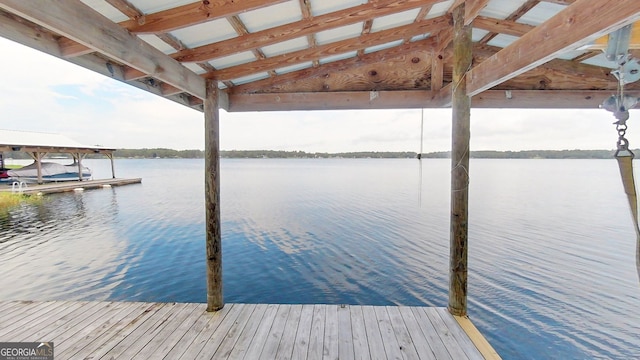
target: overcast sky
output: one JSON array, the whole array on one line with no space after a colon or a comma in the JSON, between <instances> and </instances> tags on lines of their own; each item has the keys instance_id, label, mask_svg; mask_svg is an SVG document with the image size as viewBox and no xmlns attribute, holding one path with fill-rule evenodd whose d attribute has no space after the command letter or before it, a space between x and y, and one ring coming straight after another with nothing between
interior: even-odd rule
<instances>
[{"instance_id":1,"label":"overcast sky","mask_svg":"<svg viewBox=\"0 0 640 360\"><path fill-rule=\"evenodd\" d=\"M204 149L203 117L201 113L0 37L0 125L2 129L59 133L85 144L122 148L149 148ZM420 109L410 110L309 111L230 113L221 110L221 149L251 150L264 149L317 152L384 151L420 151ZM613 149L617 138L611 113L598 109L591 110L473 109L472 113L471 150L596 149ZM424 109L424 152L450 150L451 109ZM640 121L635 121L640 113L632 111L628 137L631 147L640 147Z\"/></svg>"}]
</instances>

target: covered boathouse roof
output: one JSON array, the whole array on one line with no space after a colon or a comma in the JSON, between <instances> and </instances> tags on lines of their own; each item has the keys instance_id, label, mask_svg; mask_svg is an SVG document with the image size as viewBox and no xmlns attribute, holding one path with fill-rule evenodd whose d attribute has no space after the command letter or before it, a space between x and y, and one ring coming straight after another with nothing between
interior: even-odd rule
<instances>
[{"instance_id":1,"label":"covered boathouse roof","mask_svg":"<svg viewBox=\"0 0 640 360\"><path fill-rule=\"evenodd\" d=\"M61 134L22 131L8 130L0 129L0 152L7 151L42 152L79 153L93 153L110 154L117 150L96 145L94 146L82 144Z\"/></svg>"},{"instance_id":2,"label":"covered boathouse roof","mask_svg":"<svg viewBox=\"0 0 640 360\"><path fill-rule=\"evenodd\" d=\"M472 27L472 64L465 78L468 94L473 97L471 107L516 108L596 108L617 89L618 82L611 72L618 65L604 57L602 37L640 18L639 2L634 0L245 0L194 1L190 0L75 0L42 3L36 1L0 0L0 35L192 108L202 111L206 80L215 80L220 90L220 107L230 112L277 110L406 108L431 108L450 107L453 76L453 30L452 9L465 4L465 24ZM640 82L626 85L627 94L639 95ZM631 42L631 52L637 56L640 41L635 36Z\"/></svg>"}]
</instances>

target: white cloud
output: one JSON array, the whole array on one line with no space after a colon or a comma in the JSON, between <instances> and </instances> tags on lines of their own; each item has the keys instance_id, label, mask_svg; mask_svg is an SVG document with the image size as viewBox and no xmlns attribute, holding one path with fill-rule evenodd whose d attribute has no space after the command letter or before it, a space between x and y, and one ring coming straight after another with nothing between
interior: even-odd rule
<instances>
[{"instance_id":1,"label":"white cloud","mask_svg":"<svg viewBox=\"0 0 640 360\"><path fill-rule=\"evenodd\" d=\"M0 53L12 55L0 58L0 128L61 133L87 144L98 144L120 148L163 147L182 149L204 148L203 115L196 111L13 42L0 38ZM232 113L221 112L221 149L265 149L331 152L356 151L419 151L421 110L362 110L358 111L307 111ZM611 114L603 110L472 109L472 150L490 149L505 150L548 149L613 149L617 138ZM451 109L426 109L424 113L424 152L450 150L451 138ZM635 124L638 111L632 111L628 138L632 147L640 147L640 124Z\"/></svg>"}]
</instances>

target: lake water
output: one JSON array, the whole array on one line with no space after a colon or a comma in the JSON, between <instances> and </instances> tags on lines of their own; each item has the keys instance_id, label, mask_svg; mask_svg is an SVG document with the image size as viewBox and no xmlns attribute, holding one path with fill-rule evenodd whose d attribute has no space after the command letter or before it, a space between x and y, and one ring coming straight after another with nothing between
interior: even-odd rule
<instances>
[{"instance_id":1,"label":"lake water","mask_svg":"<svg viewBox=\"0 0 640 360\"><path fill-rule=\"evenodd\" d=\"M224 294L226 302L366 304L447 306L448 284L449 204L449 160L379 159L222 159L221 167ZM469 244L469 316L504 359L640 359L640 291L635 258L636 239L615 160L471 160ZM116 160L117 177L143 177L143 184L46 196L43 204L21 206L0 217L0 300L19 299L44 300L58 299L205 302L204 203L204 160ZM86 160L98 178L110 177L109 160Z\"/></svg>"}]
</instances>

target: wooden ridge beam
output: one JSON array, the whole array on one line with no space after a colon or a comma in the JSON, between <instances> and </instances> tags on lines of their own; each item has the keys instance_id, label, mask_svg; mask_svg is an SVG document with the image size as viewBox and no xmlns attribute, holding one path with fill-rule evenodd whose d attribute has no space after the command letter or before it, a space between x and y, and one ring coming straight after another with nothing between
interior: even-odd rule
<instances>
[{"instance_id":1,"label":"wooden ridge beam","mask_svg":"<svg viewBox=\"0 0 640 360\"><path fill-rule=\"evenodd\" d=\"M634 0L621 0L614 2L603 0L577 0L573 4L557 14L547 21L529 32L468 72L467 77L468 94L472 96L536 67L552 59L563 52L572 50L587 43L596 38L604 35L640 18L640 1Z\"/></svg>"},{"instance_id":2,"label":"wooden ridge beam","mask_svg":"<svg viewBox=\"0 0 640 360\"><path fill-rule=\"evenodd\" d=\"M421 34L437 31L448 27L450 22L450 17L446 15L440 17L387 30L362 35L357 38L339 41L319 46L268 58L263 58L257 61L252 62L223 69L207 74L205 78L214 78L220 80L231 80L253 74L290 66L315 60L328 55L336 55L358 50Z\"/></svg>"},{"instance_id":3,"label":"wooden ridge beam","mask_svg":"<svg viewBox=\"0 0 640 360\"><path fill-rule=\"evenodd\" d=\"M205 80L200 76L184 67L173 59L130 33L125 29L113 23L78 0L68 0L64 2L49 2L44 6L37 2L17 0L0 0L0 8L16 14L53 32L78 42L110 57L117 61L130 66L199 98L205 98Z\"/></svg>"},{"instance_id":4,"label":"wooden ridge beam","mask_svg":"<svg viewBox=\"0 0 640 360\"><path fill-rule=\"evenodd\" d=\"M251 50L315 33L365 21L375 16L380 17L440 2L443 0L379 0L350 8L322 15L309 19L303 20L248 34L244 36L230 39L178 52L172 55L177 60L183 62L202 62Z\"/></svg>"},{"instance_id":5,"label":"wooden ridge beam","mask_svg":"<svg viewBox=\"0 0 640 360\"><path fill-rule=\"evenodd\" d=\"M218 19L236 15L244 12L275 4L281 3L288 0L245 0L241 1L227 0L209 0L205 5L202 0L193 3L146 15L136 20L127 20L119 24L133 33L144 34L153 34L164 33Z\"/></svg>"}]
</instances>

